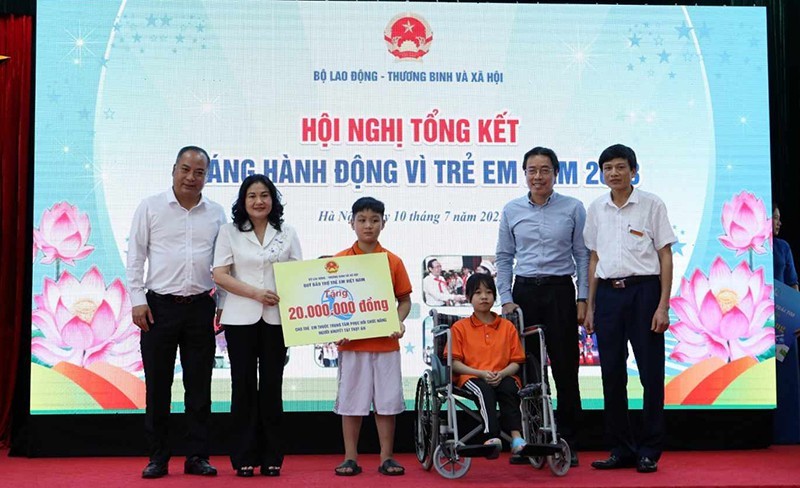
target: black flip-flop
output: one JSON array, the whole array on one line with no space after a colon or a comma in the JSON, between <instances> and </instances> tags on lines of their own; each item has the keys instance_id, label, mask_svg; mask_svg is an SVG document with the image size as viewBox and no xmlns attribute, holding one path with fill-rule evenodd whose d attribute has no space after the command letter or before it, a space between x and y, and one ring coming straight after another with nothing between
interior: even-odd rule
<instances>
[{"instance_id":1,"label":"black flip-flop","mask_svg":"<svg viewBox=\"0 0 800 488\"><path fill-rule=\"evenodd\" d=\"M399 476L405 474L405 468L399 464L393 459L389 458L384 461L378 468L379 473L389 476Z\"/></svg>"},{"instance_id":2,"label":"black flip-flop","mask_svg":"<svg viewBox=\"0 0 800 488\"><path fill-rule=\"evenodd\" d=\"M348 459L335 468L335 474L338 476L354 476L359 474L362 472L362 468L352 459ZM344 471L348 469L351 471Z\"/></svg>"}]
</instances>

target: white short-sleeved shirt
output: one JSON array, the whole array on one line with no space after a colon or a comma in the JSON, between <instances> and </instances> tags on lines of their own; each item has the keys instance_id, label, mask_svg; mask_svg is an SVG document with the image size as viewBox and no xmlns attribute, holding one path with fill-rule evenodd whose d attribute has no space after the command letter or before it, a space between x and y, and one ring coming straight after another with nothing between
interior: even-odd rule
<instances>
[{"instance_id":1,"label":"white short-sleeved shirt","mask_svg":"<svg viewBox=\"0 0 800 488\"><path fill-rule=\"evenodd\" d=\"M584 232L584 240L587 247L597 253L599 259L596 268L596 277L603 279L618 278L641 275L660 275L660 264L657 252L665 246L676 242L677 240L668 218L666 206L658 196L635 188L625 204L619 208L613 203L610 192L594 201L589 207Z\"/></svg>"},{"instance_id":2,"label":"white short-sleeved shirt","mask_svg":"<svg viewBox=\"0 0 800 488\"><path fill-rule=\"evenodd\" d=\"M263 289L275 290L274 263L287 261L302 260L302 254L299 239L293 228L285 224L281 224L281 231L277 231L271 224L267 226L262 245L258 240L253 230L240 232L233 222L220 227L214 254L214 268L231 265L230 272L233 277L250 285ZM220 322L225 325L250 325L262 318L269 324L280 324L281 320L278 306L267 306L256 300L228 292L225 301Z\"/></svg>"}]
</instances>

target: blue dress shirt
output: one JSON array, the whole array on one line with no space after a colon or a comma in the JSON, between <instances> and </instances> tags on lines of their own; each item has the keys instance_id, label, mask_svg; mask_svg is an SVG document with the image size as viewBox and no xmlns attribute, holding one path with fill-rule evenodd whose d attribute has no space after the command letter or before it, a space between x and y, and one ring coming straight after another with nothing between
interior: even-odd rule
<instances>
[{"instance_id":1,"label":"blue dress shirt","mask_svg":"<svg viewBox=\"0 0 800 488\"><path fill-rule=\"evenodd\" d=\"M502 303L512 302L511 288L513 275L531 277L575 275L577 270L577 290L578 298L586 298L588 294L588 277L589 251L584 243L583 232L586 216L585 208L580 200L553 192L543 205L537 205L530 200L528 195L510 201L503 209L500 223L496 254L497 280L498 292Z\"/></svg>"}]
</instances>

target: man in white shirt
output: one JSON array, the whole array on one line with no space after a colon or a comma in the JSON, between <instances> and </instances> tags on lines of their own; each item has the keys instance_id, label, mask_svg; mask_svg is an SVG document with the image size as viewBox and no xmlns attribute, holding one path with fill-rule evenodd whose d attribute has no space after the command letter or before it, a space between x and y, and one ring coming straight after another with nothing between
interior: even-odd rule
<instances>
[{"instance_id":1,"label":"man in white shirt","mask_svg":"<svg viewBox=\"0 0 800 488\"><path fill-rule=\"evenodd\" d=\"M173 182L171 190L144 199L135 212L128 245L127 274L134 323L141 329L141 348L146 384L146 405L145 428L150 448L150 462L142 473L142 478L158 478L167 474L170 455L168 428L176 350L180 346L185 394L185 410L188 424L187 453L183 471L188 474L216 475L216 469L208 463L208 425L211 403L210 389L215 347L214 326L216 303L210 292L213 287L211 272L215 241L220 227L226 222L225 212L220 205L202 196L210 160L205 150L195 146L187 146L180 150L172 170ZM145 281L145 261L149 270Z\"/></svg>"},{"instance_id":2,"label":"man in white shirt","mask_svg":"<svg viewBox=\"0 0 800 488\"><path fill-rule=\"evenodd\" d=\"M595 469L636 468L639 473L655 472L661 454L664 435L664 366L665 356L664 333L669 326L669 301L672 282L672 257L671 244L676 241L663 201L657 196L631 186L638 168L634 151L618 143L604 150L598 161L610 192L594 201L589 207L584 232L584 241L591 252L589 267L590 282L585 324L588 334L595 330L599 349L604 398L605 425L613 446L609 458L591 463ZM627 342L631 343L643 388L643 423L638 439L633 435L628 416L627 379Z\"/></svg>"},{"instance_id":3,"label":"man in white shirt","mask_svg":"<svg viewBox=\"0 0 800 488\"><path fill-rule=\"evenodd\" d=\"M428 274L423 280L424 302L430 306L442 306L450 304L462 303L466 301L465 295L451 294L447 281L442 276L442 265L435 257L428 261L427 266Z\"/></svg>"}]
</instances>

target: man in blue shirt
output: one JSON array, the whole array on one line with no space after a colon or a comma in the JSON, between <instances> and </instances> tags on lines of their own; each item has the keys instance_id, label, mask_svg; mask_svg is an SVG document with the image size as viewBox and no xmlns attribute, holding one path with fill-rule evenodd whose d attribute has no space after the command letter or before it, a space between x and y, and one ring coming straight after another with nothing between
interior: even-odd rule
<instances>
[{"instance_id":1,"label":"man in blue shirt","mask_svg":"<svg viewBox=\"0 0 800 488\"><path fill-rule=\"evenodd\" d=\"M554 192L553 188L559 169L558 159L553 150L536 146L525 154L522 167L529 191L526 195L510 201L502 211L496 252L497 284L504 314L509 313L518 307L522 309L526 325L544 324L546 346L558 393L557 412L557 424L561 436L573 447L571 465L578 466L577 452L574 448L577 419L581 409L578 379L579 354L578 324L582 324L586 311L589 252L584 243L583 234L586 212L582 203L577 199ZM532 335L526 342L526 351L537 352L540 346ZM577 299L572 277L576 274L578 288Z\"/></svg>"},{"instance_id":2,"label":"man in blue shirt","mask_svg":"<svg viewBox=\"0 0 800 488\"><path fill-rule=\"evenodd\" d=\"M777 205L773 204L773 223L774 279L798 290L798 278L789 244L785 240L777 238L782 224L780 218L780 211Z\"/></svg>"}]
</instances>

